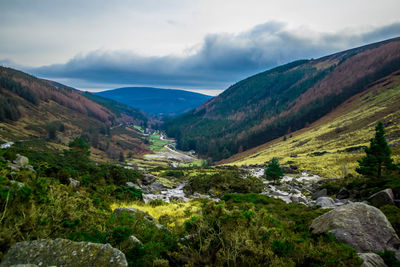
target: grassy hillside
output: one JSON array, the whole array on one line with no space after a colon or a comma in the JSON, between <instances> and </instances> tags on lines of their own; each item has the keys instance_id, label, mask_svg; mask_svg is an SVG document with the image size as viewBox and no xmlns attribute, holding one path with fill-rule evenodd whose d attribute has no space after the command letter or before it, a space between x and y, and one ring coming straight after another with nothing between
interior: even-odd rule
<instances>
[{"instance_id":1,"label":"grassy hillside","mask_svg":"<svg viewBox=\"0 0 400 267\"><path fill-rule=\"evenodd\" d=\"M89 97L77 90L51 81L43 80L13 69L0 67L0 142L19 141L30 143L33 147L40 143L49 149L62 150L67 148L69 141L78 136L83 136L87 142L91 144L93 158L98 160L117 159L120 152L127 153L131 151L139 155L149 152L148 146L144 144L143 136L125 126L132 123L143 126L148 125L148 119L142 112L98 96ZM38 140L46 140L44 144Z\"/></svg>"},{"instance_id":2,"label":"grassy hillside","mask_svg":"<svg viewBox=\"0 0 400 267\"><path fill-rule=\"evenodd\" d=\"M165 127L168 135L178 139L178 147L184 150L195 149L199 154L219 160L249 149L304 127L324 116L352 96L364 91L377 81L400 69L400 38L387 41L350 50L314 60L301 60L252 76L232 86L220 95L207 102L194 111L182 115L167 122Z\"/></svg>"},{"instance_id":3,"label":"grassy hillside","mask_svg":"<svg viewBox=\"0 0 400 267\"><path fill-rule=\"evenodd\" d=\"M369 141L375 134L374 128L378 121L383 121L387 132L386 136L391 148L395 162L400 162L400 111L399 107L400 99L400 70L386 78L380 80L363 92L352 97L333 111L308 127L262 145L234 156L222 162L236 165L263 164L277 156L282 164L295 164L299 167L327 177L343 177L349 174L355 174L355 169L358 165L357 161L364 155L363 146L369 145Z\"/></svg>"}]
</instances>

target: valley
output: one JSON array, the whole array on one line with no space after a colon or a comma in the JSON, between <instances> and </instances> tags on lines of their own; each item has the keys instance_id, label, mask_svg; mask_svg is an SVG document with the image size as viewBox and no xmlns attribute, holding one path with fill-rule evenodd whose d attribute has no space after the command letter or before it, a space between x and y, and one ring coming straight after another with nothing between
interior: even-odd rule
<instances>
[{"instance_id":1,"label":"valley","mask_svg":"<svg viewBox=\"0 0 400 267\"><path fill-rule=\"evenodd\" d=\"M89 262L88 266L357 266L376 260L382 266L398 266L400 259L400 167L400 39L396 38L315 59L297 61L256 74L231 86L220 95L213 98L183 93L188 99L189 106L176 104L177 91L166 97L166 89L157 89L140 96L151 102L149 114L138 109L126 99L140 89L132 87L96 94L80 91L53 81L41 79L13 69L0 67L0 254L0 267L27 263L26 259L38 266L40 261L50 265L80 266L77 261ZM93 253L84 253L89 247ZM156 112L161 104L163 111Z\"/></svg>"}]
</instances>

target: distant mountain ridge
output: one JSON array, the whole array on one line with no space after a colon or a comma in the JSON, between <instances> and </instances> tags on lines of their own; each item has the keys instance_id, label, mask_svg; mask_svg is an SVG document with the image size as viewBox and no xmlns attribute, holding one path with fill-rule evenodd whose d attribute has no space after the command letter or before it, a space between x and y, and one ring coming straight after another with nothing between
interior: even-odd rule
<instances>
[{"instance_id":1,"label":"distant mountain ridge","mask_svg":"<svg viewBox=\"0 0 400 267\"><path fill-rule=\"evenodd\" d=\"M206 101L213 97L207 95L181 90L156 88L150 87L125 87L121 88L99 92L98 95L112 99L143 111L147 113L155 115L170 116L178 115L182 113L198 107Z\"/></svg>"},{"instance_id":2,"label":"distant mountain ridge","mask_svg":"<svg viewBox=\"0 0 400 267\"><path fill-rule=\"evenodd\" d=\"M400 69L400 37L385 41L341 52L314 60L299 60L252 76L233 85L218 96L205 103L195 110L181 115L166 122L165 127L168 135L177 139L179 148L186 150L194 149L202 155L219 160L254 147L302 128L310 124L323 116L354 95L364 91L378 81Z\"/></svg>"}]
</instances>

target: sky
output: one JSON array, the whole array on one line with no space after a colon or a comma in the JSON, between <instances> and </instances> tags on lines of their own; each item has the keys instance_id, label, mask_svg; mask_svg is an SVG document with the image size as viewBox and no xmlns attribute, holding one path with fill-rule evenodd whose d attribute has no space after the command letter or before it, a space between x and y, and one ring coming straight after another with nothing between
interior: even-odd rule
<instances>
[{"instance_id":1,"label":"sky","mask_svg":"<svg viewBox=\"0 0 400 267\"><path fill-rule=\"evenodd\" d=\"M215 95L241 79L276 66L300 59L316 58L358 46L400 36L400 0L301 0L245 0L95 0L57 0L0 0L0 65L13 67L43 78L51 79L82 90L97 91L128 86L147 86L190 90Z\"/></svg>"}]
</instances>

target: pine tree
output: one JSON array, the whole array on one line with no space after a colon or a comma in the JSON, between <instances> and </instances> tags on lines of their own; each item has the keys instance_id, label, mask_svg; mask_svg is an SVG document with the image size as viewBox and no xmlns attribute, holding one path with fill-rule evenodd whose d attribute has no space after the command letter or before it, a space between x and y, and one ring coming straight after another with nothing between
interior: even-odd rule
<instances>
[{"instance_id":1,"label":"pine tree","mask_svg":"<svg viewBox=\"0 0 400 267\"><path fill-rule=\"evenodd\" d=\"M375 128L375 137L370 140L370 147L365 149L366 155L359 161L359 167L355 169L359 173L369 177L376 177L381 178L383 170L389 172L398 168L393 162L393 159L390 157L391 151L386 141L385 136L384 124L380 121Z\"/></svg>"},{"instance_id":2,"label":"pine tree","mask_svg":"<svg viewBox=\"0 0 400 267\"><path fill-rule=\"evenodd\" d=\"M273 180L274 182L274 183L283 177L284 173L279 164L279 162L277 158L273 158L265 170L265 175L267 180Z\"/></svg>"}]
</instances>

